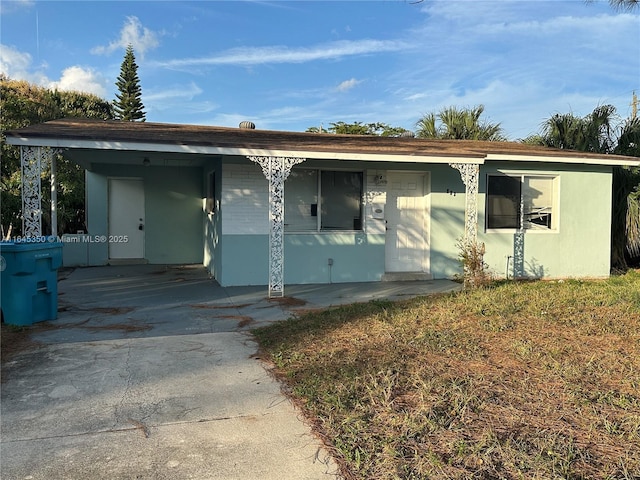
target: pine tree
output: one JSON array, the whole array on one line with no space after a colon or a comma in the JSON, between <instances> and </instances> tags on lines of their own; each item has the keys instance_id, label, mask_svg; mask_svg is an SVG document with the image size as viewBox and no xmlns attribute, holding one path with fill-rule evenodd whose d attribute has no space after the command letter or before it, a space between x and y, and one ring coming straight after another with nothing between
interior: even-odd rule
<instances>
[{"instance_id":1,"label":"pine tree","mask_svg":"<svg viewBox=\"0 0 640 480\"><path fill-rule=\"evenodd\" d=\"M113 102L116 118L120 120L131 121L146 121L144 107L141 100L141 90L140 81L137 72L138 67L136 63L132 45L130 44L127 48L121 67L121 71L116 83L119 93L116 93L116 100Z\"/></svg>"}]
</instances>

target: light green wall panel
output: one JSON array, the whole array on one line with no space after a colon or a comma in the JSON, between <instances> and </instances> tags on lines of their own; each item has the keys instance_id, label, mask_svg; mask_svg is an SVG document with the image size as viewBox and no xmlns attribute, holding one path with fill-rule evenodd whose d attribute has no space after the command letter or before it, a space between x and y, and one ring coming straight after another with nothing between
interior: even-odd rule
<instances>
[{"instance_id":1,"label":"light green wall panel","mask_svg":"<svg viewBox=\"0 0 640 480\"><path fill-rule=\"evenodd\" d=\"M431 242L430 256L431 272L434 279L450 278L461 273L462 269L459 261L457 244L464 234L465 200L465 188L458 171L446 165L431 165L431 230L430 234Z\"/></svg>"},{"instance_id":2,"label":"light green wall panel","mask_svg":"<svg viewBox=\"0 0 640 480\"><path fill-rule=\"evenodd\" d=\"M312 284L378 281L384 272L384 235L367 235L359 233L350 234L285 234L285 284ZM224 253L219 281L222 286L252 285L266 285L268 281L269 240L267 235L223 235L221 243ZM330 270L328 263L329 258L334 259Z\"/></svg>"},{"instance_id":3,"label":"light green wall panel","mask_svg":"<svg viewBox=\"0 0 640 480\"><path fill-rule=\"evenodd\" d=\"M291 284L362 282L373 281L379 281L385 270L385 244L384 235L367 235L363 233L344 233L340 234L318 233L314 234L285 234L285 282ZM333 265L329 266L329 259L333 259Z\"/></svg>"},{"instance_id":4,"label":"light green wall panel","mask_svg":"<svg viewBox=\"0 0 640 480\"><path fill-rule=\"evenodd\" d=\"M610 272L610 247L612 176L610 167L575 165L568 166L548 165L544 168L538 164L521 165L515 170L512 165L486 165L481 171L479 203L479 240L486 244L485 260L494 274L501 277L513 275L514 256L520 255L524 269L524 276L539 278L590 277L607 277ZM527 231L519 240L515 232L485 232L485 208L486 174L496 172L499 168L526 173L557 173L559 177L559 204L558 215L559 227L557 231ZM523 255L517 247L520 241L523 248Z\"/></svg>"},{"instance_id":5,"label":"light green wall panel","mask_svg":"<svg viewBox=\"0 0 640 480\"><path fill-rule=\"evenodd\" d=\"M221 256L221 267L217 281L223 286L262 285L268 285L269 245L268 235L222 235L219 247L225 254Z\"/></svg>"},{"instance_id":6,"label":"light green wall panel","mask_svg":"<svg viewBox=\"0 0 640 480\"><path fill-rule=\"evenodd\" d=\"M202 263L204 242L202 201L203 197L202 182L202 167L186 168L167 167L161 168L137 166L94 164L92 171L87 172L87 201L88 233L92 235L108 235L108 178L131 177L142 178L144 184L145 204L145 258L152 264L175 264ZM105 265L108 260L108 244L90 244L88 257L91 265Z\"/></svg>"},{"instance_id":7,"label":"light green wall panel","mask_svg":"<svg viewBox=\"0 0 640 480\"><path fill-rule=\"evenodd\" d=\"M87 173L88 234L107 235L107 177L139 177L144 179L146 212L146 256L151 263L203 263L222 285L265 285L268 281L268 235L224 235L220 212L210 215L202 213L207 174L212 168L216 171L216 195L219 202L222 191L221 161L202 167L184 168L111 165L94 165L94 170ZM496 275L504 276L507 270L507 260L514 255L514 232L485 232L486 175L502 169L527 173L557 173L559 177L559 228L557 232L527 232L524 236L524 264L527 275L550 277L596 277L609 275L611 210L611 167L530 163L507 163L489 162L481 167L478 203L479 240L486 244L485 260ZM324 233L285 234L285 284L378 281L384 272L384 235L359 233ZM458 172L447 165L406 164L392 166L394 170L430 171L430 272L434 278L449 278L461 272L457 245L464 232L465 189ZM349 168L385 171L389 164L370 162L334 162L309 161L304 163L306 167ZM91 244L88 248L89 265L102 265L108 261L107 244ZM328 258L334 259L329 269Z\"/></svg>"},{"instance_id":8,"label":"light green wall panel","mask_svg":"<svg viewBox=\"0 0 640 480\"><path fill-rule=\"evenodd\" d=\"M202 168L171 168L146 168L143 178L145 189L145 255L149 262L155 264L202 263L203 257L202 205L203 193L201 186Z\"/></svg>"},{"instance_id":9,"label":"light green wall panel","mask_svg":"<svg viewBox=\"0 0 640 480\"><path fill-rule=\"evenodd\" d=\"M108 210L107 206L108 184L107 177L91 171L86 171L85 176L86 184L85 188L86 194L86 209L88 234L92 236L108 234ZM92 243L87 246L87 252L88 264L93 266L106 265L108 261L108 244L104 243Z\"/></svg>"}]
</instances>

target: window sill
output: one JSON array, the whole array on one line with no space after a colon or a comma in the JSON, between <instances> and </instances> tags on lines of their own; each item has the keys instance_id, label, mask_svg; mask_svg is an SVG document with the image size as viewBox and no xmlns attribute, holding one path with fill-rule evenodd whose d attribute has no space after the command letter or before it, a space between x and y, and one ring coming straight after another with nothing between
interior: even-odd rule
<instances>
[{"instance_id":1,"label":"window sill","mask_svg":"<svg viewBox=\"0 0 640 480\"><path fill-rule=\"evenodd\" d=\"M319 231L315 230L301 230L297 231L285 231L284 233L285 235L290 234L300 235L303 234L334 234L340 233L347 234L352 234L365 233L365 230L323 230Z\"/></svg>"},{"instance_id":2,"label":"window sill","mask_svg":"<svg viewBox=\"0 0 640 480\"><path fill-rule=\"evenodd\" d=\"M558 229L526 229L522 230L514 229L508 229L485 229L483 233L492 234L514 234L518 233L533 234L537 235L538 234L556 234L560 233Z\"/></svg>"}]
</instances>

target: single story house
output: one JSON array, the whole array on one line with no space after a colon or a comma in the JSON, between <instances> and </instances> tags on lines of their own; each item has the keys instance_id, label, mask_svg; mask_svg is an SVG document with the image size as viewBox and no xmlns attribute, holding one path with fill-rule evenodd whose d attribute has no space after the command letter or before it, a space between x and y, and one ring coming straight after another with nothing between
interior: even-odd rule
<instances>
[{"instance_id":1,"label":"single story house","mask_svg":"<svg viewBox=\"0 0 640 480\"><path fill-rule=\"evenodd\" d=\"M67 237L64 248L65 263L92 265L129 262L164 264L202 263L222 286L269 285L270 295L283 295L285 284L361 282L411 278L449 278L460 273L459 240L476 239L486 245L485 260L495 275L507 277L608 277L610 270L612 168L619 165L640 165L638 158L559 150L516 143L323 134L261 130L244 121L239 128L113 121L67 118L7 132L6 142L22 148L25 235L41 235L39 176L41 165L59 153L86 168L86 234L81 241Z\"/></svg>"}]
</instances>

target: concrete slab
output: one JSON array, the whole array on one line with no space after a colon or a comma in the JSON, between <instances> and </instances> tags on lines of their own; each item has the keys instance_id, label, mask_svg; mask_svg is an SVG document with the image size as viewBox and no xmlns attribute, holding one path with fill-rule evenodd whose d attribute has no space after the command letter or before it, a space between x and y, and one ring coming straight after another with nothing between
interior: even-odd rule
<instances>
[{"instance_id":1,"label":"concrete slab","mask_svg":"<svg viewBox=\"0 0 640 480\"><path fill-rule=\"evenodd\" d=\"M245 333L220 333L57 344L15 357L9 366L8 378L2 390L2 479L95 478L99 479L134 478L198 478L266 478L333 478L336 467L257 359L250 357L256 347Z\"/></svg>"},{"instance_id":2,"label":"concrete slab","mask_svg":"<svg viewBox=\"0 0 640 480\"><path fill-rule=\"evenodd\" d=\"M320 479L337 477L337 466L255 355L257 347L247 329L293 316L301 309L318 308L379 298L402 298L460 288L458 284L445 281L291 286L286 288L288 301L268 300L265 286L222 288L199 266L161 266L141 265L75 269L63 272L59 286L59 319L34 326L31 336L35 347L15 355L3 365L1 465L0 473L3 480L64 478L71 479Z\"/></svg>"}]
</instances>

